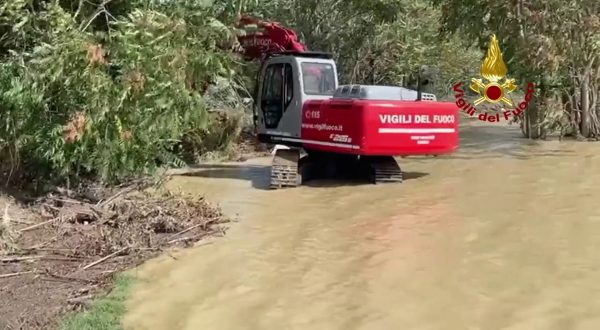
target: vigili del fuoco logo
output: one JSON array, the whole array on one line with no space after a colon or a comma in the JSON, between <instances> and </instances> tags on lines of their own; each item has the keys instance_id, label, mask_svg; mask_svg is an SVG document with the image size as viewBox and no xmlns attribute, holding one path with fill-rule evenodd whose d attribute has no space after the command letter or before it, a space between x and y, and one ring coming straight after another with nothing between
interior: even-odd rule
<instances>
[{"instance_id":1,"label":"vigili del fuoco logo","mask_svg":"<svg viewBox=\"0 0 600 330\"><path fill-rule=\"evenodd\" d=\"M512 117L519 116L522 112L526 110L534 94L534 83L528 83L525 94L524 101L515 106L507 96L518 89L514 79L511 79L506 76L507 72L507 68L503 60L498 41L495 35L492 35L486 56L480 68L480 74L483 79L475 78L471 78L470 89L479 95L472 105L464 99L464 92L461 88L462 82L457 83L453 88L455 92L456 104L462 111L473 117L477 115L478 120L493 122L500 122L501 118L508 120ZM474 107L486 102L496 105L500 103L501 107L494 113L480 112ZM515 108L512 110L508 110L504 107Z\"/></svg>"}]
</instances>

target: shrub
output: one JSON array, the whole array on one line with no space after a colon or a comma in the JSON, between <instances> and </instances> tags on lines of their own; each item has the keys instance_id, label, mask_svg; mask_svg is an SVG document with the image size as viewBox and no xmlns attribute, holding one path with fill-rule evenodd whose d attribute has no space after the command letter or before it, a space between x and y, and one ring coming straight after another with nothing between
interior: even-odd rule
<instances>
[{"instance_id":1,"label":"shrub","mask_svg":"<svg viewBox=\"0 0 600 330\"><path fill-rule=\"evenodd\" d=\"M0 114L0 153L9 157L3 158L3 164L7 171L24 170L34 165L36 170L46 169L45 174L57 180L70 180L92 176L107 182L115 182L130 176L153 173L159 165L184 165L177 147L184 136L206 132L209 123L207 99L204 95L207 86L221 77L231 79L237 65L231 53L220 48L216 41L232 37L227 29L217 21L199 13L180 15L172 15L150 10L134 10L126 17L118 18L104 34L84 32L77 28L71 15L57 5L49 5L36 20L36 24L46 27L46 32L31 51L13 52L6 62L0 64L0 103L3 108Z\"/></svg>"}]
</instances>

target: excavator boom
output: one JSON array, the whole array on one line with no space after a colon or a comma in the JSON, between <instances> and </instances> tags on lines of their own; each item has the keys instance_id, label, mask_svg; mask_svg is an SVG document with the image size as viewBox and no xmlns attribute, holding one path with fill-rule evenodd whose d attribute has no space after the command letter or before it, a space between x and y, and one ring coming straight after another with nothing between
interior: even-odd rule
<instances>
[{"instance_id":1,"label":"excavator boom","mask_svg":"<svg viewBox=\"0 0 600 330\"><path fill-rule=\"evenodd\" d=\"M242 15L239 19L237 24L238 28L241 28L244 32L239 35L238 39L244 50L244 56L248 59L257 59L264 60L270 54L287 51L300 52L307 52L307 47L299 41L296 32L288 28L284 27L279 22L267 22L248 16Z\"/></svg>"}]
</instances>

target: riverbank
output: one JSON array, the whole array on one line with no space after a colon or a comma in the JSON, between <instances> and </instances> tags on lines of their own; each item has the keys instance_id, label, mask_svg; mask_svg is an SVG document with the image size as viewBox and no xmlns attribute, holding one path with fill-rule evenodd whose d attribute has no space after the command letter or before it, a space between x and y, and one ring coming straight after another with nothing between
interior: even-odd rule
<instances>
[{"instance_id":1,"label":"riverbank","mask_svg":"<svg viewBox=\"0 0 600 330\"><path fill-rule=\"evenodd\" d=\"M0 192L0 316L0 329L53 329L57 328L66 329L98 329L97 323L102 324L101 329L111 329L110 324L119 325L124 296L134 281L121 273L161 254L172 255L174 249L204 244L205 238L224 235L228 218L221 212L220 207L209 202L200 194L182 195L167 191L161 184L154 185L148 180L137 181L131 184L109 188L92 186L76 191L58 188L44 196L35 198L22 191ZM250 134L244 131L225 153L208 155L211 160L241 160L266 154L267 150L256 142Z\"/></svg>"},{"instance_id":2,"label":"riverbank","mask_svg":"<svg viewBox=\"0 0 600 330\"><path fill-rule=\"evenodd\" d=\"M73 311L79 311L88 307L95 296L102 293L112 285L115 276L159 254L178 247L188 247L209 236L222 236L227 228L223 226L228 221L218 207L197 196L152 193L142 192L145 186L131 186L113 190L111 194L101 196L86 192L57 192L25 202L4 196L0 201L3 206L2 226L0 230L3 253L0 259L0 314L4 316L0 321L0 329L46 329L57 328L62 317Z\"/></svg>"}]
</instances>

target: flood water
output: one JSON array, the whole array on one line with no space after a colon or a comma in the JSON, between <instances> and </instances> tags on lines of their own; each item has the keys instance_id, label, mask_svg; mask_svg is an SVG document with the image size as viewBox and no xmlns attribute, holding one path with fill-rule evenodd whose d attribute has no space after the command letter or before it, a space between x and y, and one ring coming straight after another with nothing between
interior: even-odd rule
<instances>
[{"instance_id":1,"label":"flood water","mask_svg":"<svg viewBox=\"0 0 600 330\"><path fill-rule=\"evenodd\" d=\"M260 329L346 330L429 329L452 330L491 329L600 329L600 199L597 194L600 183L600 144L584 142L553 142L533 143L521 138L519 128L466 122L461 129L461 151L449 157L400 159L400 165L409 177L403 184L377 185L337 182L320 182L294 189L267 191L269 159L257 159L241 165L206 167L193 176L177 176L169 184L171 188L202 195L218 203L235 219L225 237L216 239L212 244L183 251L148 262L137 271L141 281L129 303L125 329L245 330Z\"/></svg>"}]
</instances>

